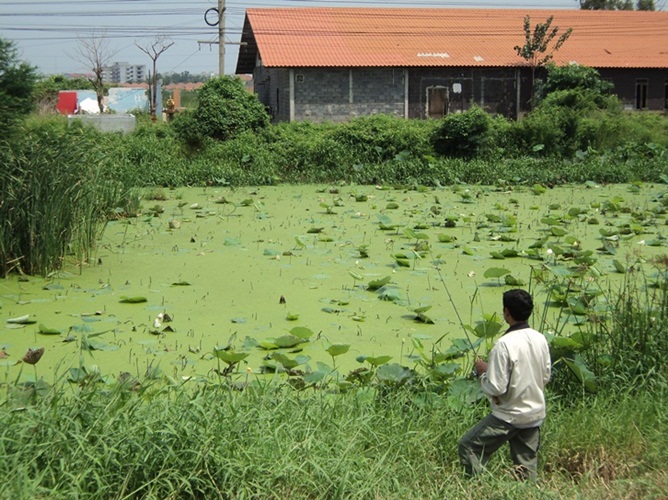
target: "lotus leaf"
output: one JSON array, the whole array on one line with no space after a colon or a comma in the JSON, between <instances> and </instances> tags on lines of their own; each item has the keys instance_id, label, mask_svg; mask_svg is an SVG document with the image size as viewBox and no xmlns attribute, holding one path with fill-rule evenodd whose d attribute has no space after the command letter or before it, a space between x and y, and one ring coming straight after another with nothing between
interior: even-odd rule
<instances>
[{"instance_id":1,"label":"lotus leaf","mask_svg":"<svg viewBox=\"0 0 668 500\"><path fill-rule=\"evenodd\" d=\"M360 274L354 271L349 271L350 276L356 281L362 280L364 278Z\"/></svg>"},{"instance_id":2,"label":"lotus leaf","mask_svg":"<svg viewBox=\"0 0 668 500\"><path fill-rule=\"evenodd\" d=\"M369 357L365 357L365 361L372 365L373 366L380 366L385 364L389 362L392 358L392 356L390 356L384 355L386 356Z\"/></svg>"},{"instance_id":3,"label":"lotus leaf","mask_svg":"<svg viewBox=\"0 0 668 500\"><path fill-rule=\"evenodd\" d=\"M377 374L378 379L382 382L387 382L400 383L411 377L411 373L410 370L396 363L390 364L385 364L379 367Z\"/></svg>"},{"instance_id":4,"label":"lotus leaf","mask_svg":"<svg viewBox=\"0 0 668 500\"><path fill-rule=\"evenodd\" d=\"M280 363L286 369L290 370L306 362L310 359L308 356L298 356L297 358L293 359L284 354L278 352L274 352L271 356L272 359Z\"/></svg>"},{"instance_id":5,"label":"lotus leaf","mask_svg":"<svg viewBox=\"0 0 668 500\"><path fill-rule=\"evenodd\" d=\"M507 274L510 274L510 270L503 268L494 267L492 268L488 268L484 273L484 277L487 278L499 278Z\"/></svg>"},{"instance_id":6,"label":"lotus leaf","mask_svg":"<svg viewBox=\"0 0 668 500\"><path fill-rule=\"evenodd\" d=\"M310 329L306 327L295 327L290 330L290 334L294 336L304 340L308 340L310 337L314 335L314 332Z\"/></svg>"},{"instance_id":7,"label":"lotus leaf","mask_svg":"<svg viewBox=\"0 0 668 500\"><path fill-rule=\"evenodd\" d=\"M418 312L415 318L416 321L426 324L434 324L434 321L428 316L421 312Z\"/></svg>"},{"instance_id":8,"label":"lotus leaf","mask_svg":"<svg viewBox=\"0 0 668 500\"><path fill-rule=\"evenodd\" d=\"M385 278L370 281L367 285L367 290L371 291L375 291L379 289L388 284L391 280L391 276L390 276L383 277Z\"/></svg>"},{"instance_id":9,"label":"lotus leaf","mask_svg":"<svg viewBox=\"0 0 668 500\"><path fill-rule=\"evenodd\" d=\"M332 357L334 357L347 353L350 348L350 344L343 344L337 343L329 346L326 350Z\"/></svg>"},{"instance_id":10,"label":"lotus leaf","mask_svg":"<svg viewBox=\"0 0 668 500\"><path fill-rule=\"evenodd\" d=\"M618 260L614 258L612 262L616 272L624 274L626 273L626 269L624 265Z\"/></svg>"},{"instance_id":11,"label":"lotus leaf","mask_svg":"<svg viewBox=\"0 0 668 500\"><path fill-rule=\"evenodd\" d=\"M540 195L546 192L546 187L540 184L535 184L531 187L531 191L536 195ZM533 147L535 151L535 148L543 145L538 145Z\"/></svg>"},{"instance_id":12,"label":"lotus leaf","mask_svg":"<svg viewBox=\"0 0 668 500\"><path fill-rule=\"evenodd\" d=\"M213 351L215 356L215 357L223 361L229 365L235 364L245 359L250 355L246 352L237 352L231 349L227 350L223 348L221 349L215 347Z\"/></svg>"},{"instance_id":13,"label":"lotus leaf","mask_svg":"<svg viewBox=\"0 0 668 500\"><path fill-rule=\"evenodd\" d=\"M388 301L395 302L401 300L401 293L399 289L391 287L383 286L379 291L379 299L384 301Z\"/></svg>"},{"instance_id":14,"label":"lotus leaf","mask_svg":"<svg viewBox=\"0 0 668 500\"><path fill-rule=\"evenodd\" d=\"M581 383L587 391L592 393L597 391L597 383L595 374L588 369L580 356L576 356L574 360L571 360L564 358L564 362Z\"/></svg>"},{"instance_id":15,"label":"lotus leaf","mask_svg":"<svg viewBox=\"0 0 668 500\"><path fill-rule=\"evenodd\" d=\"M549 238L547 237L545 237L538 240L537 240L532 244L528 247L534 249L539 248L543 248L543 247L548 240Z\"/></svg>"},{"instance_id":16,"label":"lotus leaf","mask_svg":"<svg viewBox=\"0 0 668 500\"><path fill-rule=\"evenodd\" d=\"M58 335L62 333L62 331L57 329L51 328L46 327L43 323L39 325L38 333L46 335Z\"/></svg>"},{"instance_id":17,"label":"lotus leaf","mask_svg":"<svg viewBox=\"0 0 668 500\"><path fill-rule=\"evenodd\" d=\"M288 335L282 336L274 340L275 345L280 348L289 348L293 347L305 341L301 338L295 335Z\"/></svg>"},{"instance_id":18,"label":"lotus leaf","mask_svg":"<svg viewBox=\"0 0 668 500\"><path fill-rule=\"evenodd\" d=\"M507 285L512 286L525 286L526 282L523 280L515 277L510 274L504 276L504 280Z\"/></svg>"},{"instance_id":19,"label":"lotus leaf","mask_svg":"<svg viewBox=\"0 0 668 500\"><path fill-rule=\"evenodd\" d=\"M448 396L448 400L451 406L463 409L482 399L484 396L477 381L462 378L453 381L450 385Z\"/></svg>"},{"instance_id":20,"label":"lotus leaf","mask_svg":"<svg viewBox=\"0 0 668 500\"><path fill-rule=\"evenodd\" d=\"M449 243L457 240L458 239L454 236L442 233L438 235L438 241L442 243Z\"/></svg>"},{"instance_id":21,"label":"lotus leaf","mask_svg":"<svg viewBox=\"0 0 668 500\"><path fill-rule=\"evenodd\" d=\"M143 296L132 296L134 297L121 296L120 299L120 303L140 303L147 302L147 298Z\"/></svg>"},{"instance_id":22,"label":"lotus leaf","mask_svg":"<svg viewBox=\"0 0 668 500\"><path fill-rule=\"evenodd\" d=\"M432 369L431 373L435 378L442 379L451 377L461 370L461 365L457 363L446 363L442 364L438 364Z\"/></svg>"}]
</instances>

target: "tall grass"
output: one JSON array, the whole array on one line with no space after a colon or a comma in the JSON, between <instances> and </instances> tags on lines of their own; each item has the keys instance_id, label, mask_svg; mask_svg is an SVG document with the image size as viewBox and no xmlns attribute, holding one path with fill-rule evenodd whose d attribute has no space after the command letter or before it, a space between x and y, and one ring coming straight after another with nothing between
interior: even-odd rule
<instances>
[{"instance_id":1,"label":"tall grass","mask_svg":"<svg viewBox=\"0 0 668 500\"><path fill-rule=\"evenodd\" d=\"M655 382L664 383L668 380L668 338L666 334L668 328L668 255L655 260L655 268L651 276L647 276L643 273L629 273L619 289L611 291L607 300L610 305L611 314L608 321L595 322L589 326L594 332L592 347L583 353L592 367L614 385L630 386L636 389L646 386L652 387Z\"/></svg>"},{"instance_id":2,"label":"tall grass","mask_svg":"<svg viewBox=\"0 0 668 500\"><path fill-rule=\"evenodd\" d=\"M5 276L11 271L44 275L60 267L66 255L73 255L81 261L91 258L94 243L105 217L117 204L124 190L119 183L105 177L100 152L94 145L94 137L90 131L69 130L56 122L45 126L25 126L22 135L0 146L3 168L0 172L0 221L0 275Z\"/></svg>"},{"instance_id":3,"label":"tall grass","mask_svg":"<svg viewBox=\"0 0 668 500\"><path fill-rule=\"evenodd\" d=\"M485 404L461 410L451 408L446 398L431 398L428 404L409 389L397 389L382 397L368 388L340 394L294 390L281 384L253 381L242 391L227 383L195 387L147 387L131 390L129 386L69 388L57 384L48 395L29 405L11 390L0 411L0 472L8 479L3 493L13 498L427 498L505 497L523 495L533 498L599 497L607 492L623 492L633 478L635 491L658 494L666 485L663 451L668 444L661 402L666 403L666 390L638 395L620 394L593 397L576 395L567 403L552 399L544 433L541 461L544 471L539 485L516 483L508 473L510 460L502 450L494 459L487 474L468 482L461 473L456 452L458 439L487 409Z\"/></svg>"}]
</instances>

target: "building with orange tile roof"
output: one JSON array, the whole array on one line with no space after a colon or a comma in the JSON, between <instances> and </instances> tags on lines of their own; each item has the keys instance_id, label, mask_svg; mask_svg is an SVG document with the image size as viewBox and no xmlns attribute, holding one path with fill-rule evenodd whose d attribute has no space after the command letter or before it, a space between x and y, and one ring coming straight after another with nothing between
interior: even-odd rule
<instances>
[{"instance_id":1,"label":"building with orange tile roof","mask_svg":"<svg viewBox=\"0 0 668 500\"><path fill-rule=\"evenodd\" d=\"M383 113L410 118L441 117L445 114L462 111L475 104L493 113L516 117L529 109L532 73L530 64L518 55L514 47L525 43L524 18L529 15L532 28L554 15L552 26L559 28L559 34L572 27L572 35L553 56L557 65L578 64L596 68L603 78L614 83L614 91L628 109L665 110L668 102L668 12L626 11L407 8L259 8L246 11L237 69L238 74L253 74L255 90L261 101L270 108L275 121L313 120L345 120L356 116Z\"/></svg>"}]
</instances>

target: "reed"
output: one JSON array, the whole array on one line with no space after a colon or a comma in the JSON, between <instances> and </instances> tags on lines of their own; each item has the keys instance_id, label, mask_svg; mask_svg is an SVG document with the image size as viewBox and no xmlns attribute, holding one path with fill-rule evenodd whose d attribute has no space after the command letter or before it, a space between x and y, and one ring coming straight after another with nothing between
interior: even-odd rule
<instances>
[{"instance_id":1,"label":"reed","mask_svg":"<svg viewBox=\"0 0 668 500\"><path fill-rule=\"evenodd\" d=\"M68 130L57 124L46 127L26 127L22 136L0 146L4 167L0 173L0 218L3 222L0 232L0 276L6 277L10 272L44 275L59 269L67 255L73 255L80 263L90 259L96 239L107 215L123 196L124 188L116 181L105 179L104 169L91 145L94 134L92 130L82 134L75 130Z\"/></svg>"}]
</instances>

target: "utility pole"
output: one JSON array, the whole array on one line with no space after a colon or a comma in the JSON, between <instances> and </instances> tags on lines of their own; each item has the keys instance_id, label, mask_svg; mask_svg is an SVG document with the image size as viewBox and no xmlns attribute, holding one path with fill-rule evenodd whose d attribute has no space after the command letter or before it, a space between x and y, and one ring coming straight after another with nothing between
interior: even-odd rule
<instances>
[{"instance_id":1,"label":"utility pole","mask_svg":"<svg viewBox=\"0 0 668 500\"><path fill-rule=\"evenodd\" d=\"M225 0L218 0L218 8L211 7L204 13L204 20L207 25L211 27L218 26L218 41L198 41L198 44L219 45L219 76L225 76L225 44L240 45L245 45L245 42L226 42L225 37ZM208 16L210 12L214 12L217 16L215 22L210 20Z\"/></svg>"},{"instance_id":2,"label":"utility pole","mask_svg":"<svg viewBox=\"0 0 668 500\"><path fill-rule=\"evenodd\" d=\"M218 0L218 14L219 48L219 76L224 76L225 72L225 19L224 15L225 11L225 0Z\"/></svg>"},{"instance_id":3,"label":"utility pole","mask_svg":"<svg viewBox=\"0 0 668 500\"><path fill-rule=\"evenodd\" d=\"M217 8L211 8L206 11L204 15L204 20L207 25L213 27L217 25L218 27L218 42L206 41L198 41L199 44L204 44L213 45L217 43L219 46L219 76L224 76L225 72L225 0L218 0L218 4ZM215 22L210 21L208 16L211 11L217 14Z\"/></svg>"}]
</instances>

